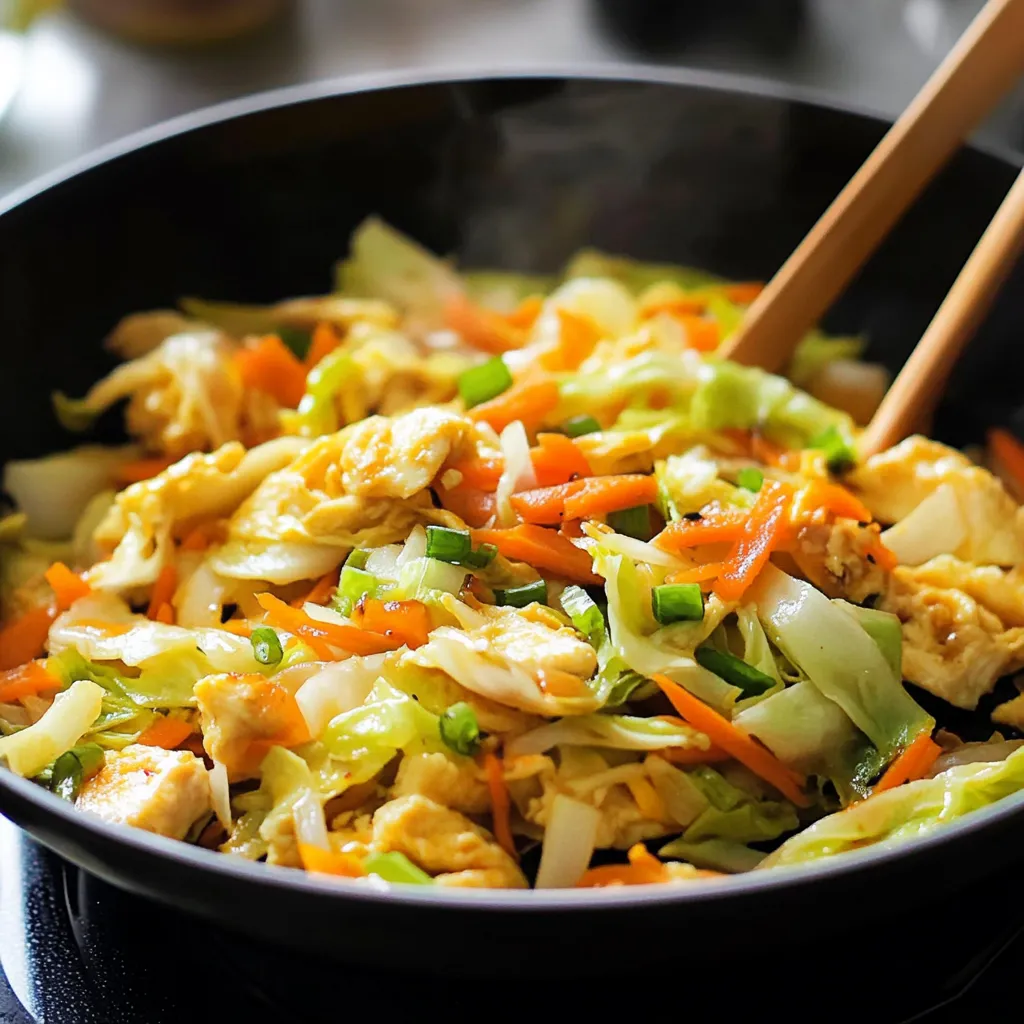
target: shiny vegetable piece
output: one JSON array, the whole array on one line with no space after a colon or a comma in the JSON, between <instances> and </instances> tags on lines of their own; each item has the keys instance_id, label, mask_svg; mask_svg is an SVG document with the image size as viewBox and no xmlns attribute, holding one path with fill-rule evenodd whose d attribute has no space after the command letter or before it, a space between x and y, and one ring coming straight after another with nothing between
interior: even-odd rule
<instances>
[{"instance_id":1,"label":"shiny vegetable piece","mask_svg":"<svg viewBox=\"0 0 1024 1024\"><path fill-rule=\"evenodd\" d=\"M495 398L509 389L513 383L513 378L507 366L500 357L496 357L480 365L464 371L458 379L459 393L467 409L471 409Z\"/></svg>"},{"instance_id":2,"label":"shiny vegetable piece","mask_svg":"<svg viewBox=\"0 0 1024 1024\"><path fill-rule=\"evenodd\" d=\"M526 524L510 529L480 529L472 531L475 541L494 544L502 555L512 560L525 562L537 569L578 583L589 584L602 582L599 576L594 574L590 555L556 532L537 525Z\"/></svg>"},{"instance_id":3,"label":"shiny vegetable piece","mask_svg":"<svg viewBox=\"0 0 1024 1024\"><path fill-rule=\"evenodd\" d=\"M433 885L433 879L409 860L404 854L397 852L371 853L362 861L363 867L368 874L375 875L387 882L395 884Z\"/></svg>"},{"instance_id":4,"label":"shiny vegetable piece","mask_svg":"<svg viewBox=\"0 0 1024 1024\"><path fill-rule=\"evenodd\" d=\"M365 597L376 597L380 590L380 580L371 573L346 563L341 572L338 584L331 606L342 615L351 615L353 608Z\"/></svg>"},{"instance_id":5,"label":"shiny vegetable piece","mask_svg":"<svg viewBox=\"0 0 1024 1024\"><path fill-rule=\"evenodd\" d=\"M524 381L509 388L498 396L471 409L469 415L470 419L489 424L499 435L511 422L520 421L528 431L533 431L540 427L548 416L558 406L560 395L558 384L553 381L528 382Z\"/></svg>"},{"instance_id":6,"label":"shiny vegetable piece","mask_svg":"<svg viewBox=\"0 0 1024 1024\"><path fill-rule=\"evenodd\" d=\"M545 580L539 580L519 587L507 589L496 589L494 593L496 602L499 606L504 606L522 608L533 602L547 604L547 586Z\"/></svg>"},{"instance_id":7,"label":"shiny vegetable piece","mask_svg":"<svg viewBox=\"0 0 1024 1024\"><path fill-rule=\"evenodd\" d=\"M651 524L651 507L647 504L609 513L607 517L607 523L615 532L644 541L649 541L653 535Z\"/></svg>"},{"instance_id":8,"label":"shiny vegetable piece","mask_svg":"<svg viewBox=\"0 0 1024 1024\"><path fill-rule=\"evenodd\" d=\"M424 604L418 600L382 601L365 597L354 609L353 620L360 627L386 637L398 645L404 645L413 650L427 643L432 626L429 612Z\"/></svg>"},{"instance_id":9,"label":"shiny vegetable piece","mask_svg":"<svg viewBox=\"0 0 1024 1024\"><path fill-rule=\"evenodd\" d=\"M48 670L45 661L35 660L0 674L0 703L11 703L29 695L36 695L44 692L62 689L63 681Z\"/></svg>"},{"instance_id":10,"label":"shiny vegetable piece","mask_svg":"<svg viewBox=\"0 0 1024 1024\"><path fill-rule=\"evenodd\" d=\"M837 428L833 424L808 442L808 447L822 450L825 454L829 470L834 473L842 473L852 468L856 463L856 453Z\"/></svg>"},{"instance_id":11,"label":"shiny vegetable piece","mask_svg":"<svg viewBox=\"0 0 1024 1024\"><path fill-rule=\"evenodd\" d=\"M277 627L294 633L310 645L319 655L327 660L333 660L337 657L331 649L336 647L354 654L365 655L380 653L402 646L401 640L356 627L325 622L312 618L298 609L293 609L269 593L256 594L257 600L266 612L267 622Z\"/></svg>"},{"instance_id":12,"label":"shiny vegetable piece","mask_svg":"<svg viewBox=\"0 0 1024 1024\"><path fill-rule=\"evenodd\" d=\"M572 621L574 627L585 636L595 649L600 648L606 634L606 626L604 616L600 609L583 588L574 585L565 588L560 596L560 602L563 609Z\"/></svg>"},{"instance_id":13,"label":"shiny vegetable piece","mask_svg":"<svg viewBox=\"0 0 1024 1024\"><path fill-rule=\"evenodd\" d=\"M588 414L582 414L570 418L562 424L562 429L567 436L571 438L575 438L589 434L600 432L601 427L598 421L592 416Z\"/></svg>"},{"instance_id":14,"label":"shiny vegetable piece","mask_svg":"<svg viewBox=\"0 0 1024 1024\"><path fill-rule=\"evenodd\" d=\"M63 799L74 803L83 782L95 775L102 768L104 761L104 750L96 744L84 744L75 747L63 754L54 761L50 784L51 791Z\"/></svg>"},{"instance_id":15,"label":"shiny vegetable piece","mask_svg":"<svg viewBox=\"0 0 1024 1024\"><path fill-rule=\"evenodd\" d=\"M429 525L426 530L426 557L433 558L452 563L463 562L472 550L472 541L469 531Z\"/></svg>"},{"instance_id":16,"label":"shiny vegetable piece","mask_svg":"<svg viewBox=\"0 0 1024 1024\"><path fill-rule=\"evenodd\" d=\"M91 593L91 588L78 574L74 573L62 562L54 562L44 575L53 590L57 601L58 609L62 611L67 610L79 598L87 596Z\"/></svg>"},{"instance_id":17,"label":"shiny vegetable piece","mask_svg":"<svg viewBox=\"0 0 1024 1024\"><path fill-rule=\"evenodd\" d=\"M872 793L877 794L922 777L926 774L942 752L942 748L933 740L928 732L921 732L892 763L875 786Z\"/></svg>"},{"instance_id":18,"label":"shiny vegetable piece","mask_svg":"<svg viewBox=\"0 0 1024 1024\"><path fill-rule=\"evenodd\" d=\"M757 696L776 686L776 680L731 654L708 646L696 648L694 655L700 665L742 690L745 696Z\"/></svg>"},{"instance_id":19,"label":"shiny vegetable piece","mask_svg":"<svg viewBox=\"0 0 1024 1024\"><path fill-rule=\"evenodd\" d=\"M759 491L764 481L764 476L761 471L751 467L745 467L737 473L736 480L738 486L755 493Z\"/></svg>"},{"instance_id":20,"label":"shiny vegetable piece","mask_svg":"<svg viewBox=\"0 0 1024 1024\"><path fill-rule=\"evenodd\" d=\"M252 644L254 657L261 665L272 666L277 665L283 657L283 649L276 631L269 627L258 627L253 629L250 638Z\"/></svg>"},{"instance_id":21,"label":"shiny vegetable piece","mask_svg":"<svg viewBox=\"0 0 1024 1024\"><path fill-rule=\"evenodd\" d=\"M459 702L449 707L439 718L439 729L441 738L447 747L463 756L470 757L476 754L480 746L480 728L474 711L466 702Z\"/></svg>"},{"instance_id":22,"label":"shiny vegetable piece","mask_svg":"<svg viewBox=\"0 0 1024 1024\"><path fill-rule=\"evenodd\" d=\"M762 489L745 525L743 533L723 564L723 569L714 586L714 592L725 601L738 601L767 563L772 552L780 543L784 534L791 497L789 490L783 485L775 483Z\"/></svg>"},{"instance_id":23,"label":"shiny vegetable piece","mask_svg":"<svg viewBox=\"0 0 1024 1024\"><path fill-rule=\"evenodd\" d=\"M701 621L704 616L704 596L698 584L668 584L655 587L652 592L652 609L655 619L663 625L681 621Z\"/></svg>"},{"instance_id":24,"label":"shiny vegetable piece","mask_svg":"<svg viewBox=\"0 0 1024 1024\"><path fill-rule=\"evenodd\" d=\"M302 399L306 384L306 370L302 363L277 335L269 335L261 339L254 347L240 349L236 354L235 359L245 387L261 391L274 397L283 407L296 408Z\"/></svg>"},{"instance_id":25,"label":"shiny vegetable piece","mask_svg":"<svg viewBox=\"0 0 1024 1024\"><path fill-rule=\"evenodd\" d=\"M36 607L0 630L0 672L13 669L33 659L43 652L50 627L56 616L56 607Z\"/></svg>"}]
</instances>

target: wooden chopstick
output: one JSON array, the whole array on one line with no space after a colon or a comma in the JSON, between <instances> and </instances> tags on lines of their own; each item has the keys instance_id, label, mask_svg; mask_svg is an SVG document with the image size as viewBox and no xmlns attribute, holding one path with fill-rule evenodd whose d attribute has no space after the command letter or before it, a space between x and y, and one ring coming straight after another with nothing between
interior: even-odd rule
<instances>
[{"instance_id":1,"label":"wooden chopstick","mask_svg":"<svg viewBox=\"0 0 1024 1024\"><path fill-rule=\"evenodd\" d=\"M1004 280L1024 248L1024 175L1022 171L957 278L938 311L895 380L860 439L859 447L862 458L886 449L916 430L938 401L942 387L959 354L981 323Z\"/></svg>"},{"instance_id":2,"label":"wooden chopstick","mask_svg":"<svg viewBox=\"0 0 1024 1024\"><path fill-rule=\"evenodd\" d=\"M935 173L945 164L960 143L1024 73L1024 0L989 0L947 57L862 166L749 309L741 327L718 351L725 358L779 372L785 367L797 343L819 319Z\"/></svg>"}]
</instances>

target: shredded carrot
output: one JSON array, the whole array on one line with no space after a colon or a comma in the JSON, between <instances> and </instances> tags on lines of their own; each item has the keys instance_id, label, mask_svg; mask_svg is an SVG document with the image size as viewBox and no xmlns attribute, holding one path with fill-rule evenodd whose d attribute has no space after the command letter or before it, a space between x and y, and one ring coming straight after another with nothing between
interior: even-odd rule
<instances>
[{"instance_id":1,"label":"shredded carrot","mask_svg":"<svg viewBox=\"0 0 1024 1024\"><path fill-rule=\"evenodd\" d=\"M760 295L764 288L764 284L759 282L743 282L724 286L722 290L726 298L731 302L742 305L750 304Z\"/></svg>"},{"instance_id":2,"label":"shredded carrot","mask_svg":"<svg viewBox=\"0 0 1024 1024\"><path fill-rule=\"evenodd\" d=\"M631 847L627 854L629 863L625 865L604 865L588 869L577 883L577 887L585 888L618 885L636 885L665 883L671 880L664 864L648 851L644 845L639 843Z\"/></svg>"},{"instance_id":3,"label":"shredded carrot","mask_svg":"<svg viewBox=\"0 0 1024 1024\"><path fill-rule=\"evenodd\" d=\"M571 698L586 696L589 691L587 685L577 676L569 672L552 668L542 668L537 671L536 678L541 690L545 693L556 697Z\"/></svg>"},{"instance_id":4,"label":"shredded carrot","mask_svg":"<svg viewBox=\"0 0 1024 1024\"><path fill-rule=\"evenodd\" d=\"M565 518L590 518L607 513L649 504L657 500L658 484L654 475L626 474L613 476L593 477L582 481L582 487L565 501Z\"/></svg>"},{"instance_id":5,"label":"shredded carrot","mask_svg":"<svg viewBox=\"0 0 1024 1024\"><path fill-rule=\"evenodd\" d=\"M875 563L884 571L891 572L898 566L899 562L897 555L883 543L878 536L870 545L866 550L866 554L869 558L874 559Z\"/></svg>"},{"instance_id":6,"label":"shredded carrot","mask_svg":"<svg viewBox=\"0 0 1024 1024\"><path fill-rule=\"evenodd\" d=\"M326 574L318 580L306 594L295 599L292 603L292 607L300 608L306 603L323 605L328 602L337 587L339 578L339 569Z\"/></svg>"},{"instance_id":7,"label":"shredded carrot","mask_svg":"<svg viewBox=\"0 0 1024 1024\"><path fill-rule=\"evenodd\" d=\"M993 428L988 433L987 438L989 449L997 465L1010 480L1019 497L1024 495L1024 446L1010 431L1000 428Z\"/></svg>"},{"instance_id":8,"label":"shredded carrot","mask_svg":"<svg viewBox=\"0 0 1024 1024\"><path fill-rule=\"evenodd\" d=\"M147 613L148 618L157 620L164 605L169 605L177 588L177 571L173 563L167 563L161 570L153 587Z\"/></svg>"},{"instance_id":9,"label":"shredded carrot","mask_svg":"<svg viewBox=\"0 0 1024 1024\"><path fill-rule=\"evenodd\" d=\"M578 519L563 519L559 525L558 531L560 535L570 539L577 539L584 536L582 528L582 521Z\"/></svg>"},{"instance_id":10,"label":"shredded carrot","mask_svg":"<svg viewBox=\"0 0 1024 1024\"><path fill-rule=\"evenodd\" d=\"M333 326L325 322L321 322L316 327L313 333L310 345L305 357L304 363L307 373L317 366L319 362L337 348L341 340Z\"/></svg>"},{"instance_id":11,"label":"shredded carrot","mask_svg":"<svg viewBox=\"0 0 1024 1024\"><path fill-rule=\"evenodd\" d=\"M720 342L720 333L718 324L713 320L701 316L691 315L682 315L675 318L681 323L684 330L687 347L702 352L712 352L716 350Z\"/></svg>"},{"instance_id":12,"label":"shredded carrot","mask_svg":"<svg viewBox=\"0 0 1024 1024\"><path fill-rule=\"evenodd\" d=\"M872 795L877 794L922 777L931 767L943 750L931 737L930 732L926 731L919 734L890 765L872 789Z\"/></svg>"},{"instance_id":13,"label":"shredded carrot","mask_svg":"<svg viewBox=\"0 0 1024 1024\"><path fill-rule=\"evenodd\" d=\"M792 498L791 488L776 482L765 482L745 524L743 533L732 549L714 586L714 592L725 601L738 601L752 583L782 539L787 525L787 516Z\"/></svg>"},{"instance_id":14,"label":"shredded carrot","mask_svg":"<svg viewBox=\"0 0 1024 1024\"><path fill-rule=\"evenodd\" d=\"M723 570L724 562L712 562L695 568L681 570L667 576L665 582L670 584L683 583L704 583L712 580L721 574Z\"/></svg>"},{"instance_id":15,"label":"shredded carrot","mask_svg":"<svg viewBox=\"0 0 1024 1024\"><path fill-rule=\"evenodd\" d=\"M504 769L502 761L495 753L489 752L484 755L484 765L488 788L490 793L494 834L502 848L513 857L518 857L511 831L510 820L510 798L504 775Z\"/></svg>"},{"instance_id":16,"label":"shredded carrot","mask_svg":"<svg viewBox=\"0 0 1024 1024\"><path fill-rule=\"evenodd\" d=\"M524 522L545 525L556 525L565 518L565 508L567 500L583 487L583 481L577 480L551 486L534 488L518 492L511 496L510 503L517 514Z\"/></svg>"},{"instance_id":17,"label":"shredded carrot","mask_svg":"<svg viewBox=\"0 0 1024 1024\"><path fill-rule=\"evenodd\" d=\"M822 480L813 480L798 491L792 503L791 518L796 523L822 507L836 516L854 519L863 523L870 523L873 518L870 511L858 497L841 485Z\"/></svg>"},{"instance_id":18,"label":"shredded carrot","mask_svg":"<svg viewBox=\"0 0 1024 1024\"><path fill-rule=\"evenodd\" d=\"M805 778L788 768L769 751L743 730L729 721L663 674L654 674L651 678L656 682L680 716L691 725L708 736L715 747L726 752L757 775L772 785L797 806L807 807L810 803L804 791Z\"/></svg>"},{"instance_id":19,"label":"shredded carrot","mask_svg":"<svg viewBox=\"0 0 1024 1024\"><path fill-rule=\"evenodd\" d=\"M365 598L353 610L352 619L360 628L398 640L396 646L407 645L411 650L426 644L432 626L430 614L426 605L417 600L387 601Z\"/></svg>"},{"instance_id":20,"label":"shredded carrot","mask_svg":"<svg viewBox=\"0 0 1024 1024\"><path fill-rule=\"evenodd\" d=\"M42 653L50 628L57 614L56 606L34 608L0 630L0 672L15 668L31 660Z\"/></svg>"},{"instance_id":21,"label":"shredded carrot","mask_svg":"<svg viewBox=\"0 0 1024 1024\"><path fill-rule=\"evenodd\" d=\"M284 407L296 408L305 393L306 377L306 368L277 335L268 335L252 346L241 349L235 354L235 361L245 387L263 392L272 396Z\"/></svg>"},{"instance_id":22,"label":"shredded carrot","mask_svg":"<svg viewBox=\"0 0 1024 1024\"><path fill-rule=\"evenodd\" d=\"M556 310L559 321L559 338L557 346L540 357L540 363L544 368L555 372L576 370L584 360L590 356L602 336L602 332L591 318L560 308Z\"/></svg>"},{"instance_id":23,"label":"shredded carrot","mask_svg":"<svg viewBox=\"0 0 1024 1024\"><path fill-rule=\"evenodd\" d=\"M253 627L247 620L241 619L233 619L223 623L219 628L232 634L248 638L252 636Z\"/></svg>"},{"instance_id":24,"label":"shredded carrot","mask_svg":"<svg viewBox=\"0 0 1024 1024\"><path fill-rule=\"evenodd\" d=\"M61 681L46 670L44 661L34 660L23 665L0 674L0 703L10 703L23 697L61 688Z\"/></svg>"},{"instance_id":25,"label":"shredded carrot","mask_svg":"<svg viewBox=\"0 0 1024 1024\"><path fill-rule=\"evenodd\" d=\"M438 494L442 507L456 515L471 527L482 527L491 520L496 510L496 497L494 493L472 488L464 488L460 487L449 490L438 488Z\"/></svg>"},{"instance_id":26,"label":"shredded carrot","mask_svg":"<svg viewBox=\"0 0 1024 1024\"><path fill-rule=\"evenodd\" d=\"M713 745L707 749L669 747L655 752L660 756L671 763L682 766L715 763L731 760L732 756L723 750Z\"/></svg>"},{"instance_id":27,"label":"shredded carrot","mask_svg":"<svg viewBox=\"0 0 1024 1024\"><path fill-rule=\"evenodd\" d=\"M555 531L533 524L524 524L510 529L478 529L471 532L476 543L494 543L502 555L512 560L525 562L537 569L577 583L588 584L603 583L602 579L593 573L591 555Z\"/></svg>"},{"instance_id":28,"label":"shredded carrot","mask_svg":"<svg viewBox=\"0 0 1024 1024\"><path fill-rule=\"evenodd\" d=\"M167 469L178 460L173 458L165 457L154 457L136 460L124 463L117 467L115 474L115 480L121 487L151 479Z\"/></svg>"},{"instance_id":29,"label":"shredded carrot","mask_svg":"<svg viewBox=\"0 0 1024 1024\"><path fill-rule=\"evenodd\" d=\"M666 821L671 820L664 803L655 788L646 777L629 778L626 784L638 808L644 817L653 821Z\"/></svg>"},{"instance_id":30,"label":"shredded carrot","mask_svg":"<svg viewBox=\"0 0 1024 1024\"><path fill-rule=\"evenodd\" d=\"M59 611L65 611L77 600L88 595L92 592L90 586L83 580L81 576L73 572L63 562L55 562L45 572L45 578L54 592Z\"/></svg>"},{"instance_id":31,"label":"shredded carrot","mask_svg":"<svg viewBox=\"0 0 1024 1024\"><path fill-rule=\"evenodd\" d=\"M304 868L307 872L354 878L364 876L366 872L358 858L352 855L324 849L313 845L299 842L298 846L300 857Z\"/></svg>"},{"instance_id":32,"label":"shredded carrot","mask_svg":"<svg viewBox=\"0 0 1024 1024\"><path fill-rule=\"evenodd\" d=\"M777 468L782 468L786 456L790 454L787 450L773 443L758 432L754 432L750 439L750 448L752 456L763 464Z\"/></svg>"},{"instance_id":33,"label":"shredded carrot","mask_svg":"<svg viewBox=\"0 0 1024 1024\"><path fill-rule=\"evenodd\" d=\"M338 648L357 655L369 655L397 649L404 642L393 636L386 636L351 625L323 622L298 609L294 609L284 602L265 591L255 596L265 612L267 623L297 635L325 660L338 660L332 648Z\"/></svg>"},{"instance_id":34,"label":"shredded carrot","mask_svg":"<svg viewBox=\"0 0 1024 1024\"><path fill-rule=\"evenodd\" d=\"M667 551L676 552L709 544L726 542L733 543L741 537L746 518L745 514L729 512L705 516L698 520L680 520L669 523L652 541L655 545Z\"/></svg>"},{"instance_id":35,"label":"shredded carrot","mask_svg":"<svg viewBox=\"0 0 1024 1024\"><path fill-rule=\"evenodd\" d=\"M155 722L141 733L137 741L139 744L161 747L165 749L172 750L180 746L194 731L190 724L180 719L167 716L159 716Z\"/></svg>"},{"instance_id":36,"label":"shredded carrot","mask_svg":"<svg viewBox=\"0 0 1024 1024\"><path fill-rule=\"evenodd\" d=\"M164 602L158 610L155 617L155 621L172 626L175 622L175 615L173 607L169 602Z\"/></svg>"},{"instance_id":37,"label":"shredded carrot","mask_svg":"<svg viewBox=\"0 0 1024 1024\"><path fill-rule=\"evenodd\" d=\"M515 420L520 420L530 433L540 427L546 417L557 407L559 400L558 384L550 380L535 380L516 383L502 394L469 410L468 417L476 422L486 422L498 433Z\"/></svg>"},{"instance_id":38,"label":"shredded carrot","mask_svg":"<svg viewBox=\"0 0 1024 1024\"><path fill-rule=\"evenodd\" d=\"M134 627L133 623L116 622L108 620L89 618L77 619L74 625L78 628L87 628L94 629L109 637L114 637L124 635L130 632Z\"/></svg>"},{"instance_id":39,"label":"shredded carrot","mask_svg":"<svg viewBox=\"0 0 1024 1024\"><path fill-rule=\"evenodd\" d=\"M527 338L526 329L510 321L509 317L474 304L463 295L450 297L445 306L444 315L446 326L460 335L467 344L486 352L496 355L522 347Z\"/></svg>"},{"instance_id":40,"label":"shredded carrot","mask_svg":"<svg viewBox=\"0 0 1024 1024\"><path fill-rule=\"evenodd\" d=\"M539 433L537 437L537 444L530 452L531 460L539 487L546 487L592 476L592 471L586 458L572 439L563 434Z\"/></svg>"},{"instance_id":41,"label":"shredded carrot","mask_svg":"<svg viewBox=\"0 0 1024 1024\"><path fill-rule=\"evenodd\" d=\"M497 457L477 457L479 458L457 460L446 465L445 470L455 470L461 474L463 480L456 486L493 492L497 486L504 468L504 460Z\"/></svg>"},{"instance_id":42,"label":"shredded carrot","mask_svg":"<svg viewBox=\"0 0 1024 1024\"><path fill-rule=\"evenodd\" d=\"M660 314L666 314L675 318L698 315L703 314L707 307L706 301L699 298L683 298L653 304L642 308L640 312L641 321L650 319Z\"/></svg>"},{"instance_id":43,"label":"shredded carrot","mask_svg":"<svg viewBox=\"0 0 1024 1024\"><path fill-rule=\"evenodd\" d=\"M504 319L512 326L527 330L533 326L543 307L544 299L540 296L534 295L523 298L514 311L504 314Z\"/></svg>"}]
</instances>

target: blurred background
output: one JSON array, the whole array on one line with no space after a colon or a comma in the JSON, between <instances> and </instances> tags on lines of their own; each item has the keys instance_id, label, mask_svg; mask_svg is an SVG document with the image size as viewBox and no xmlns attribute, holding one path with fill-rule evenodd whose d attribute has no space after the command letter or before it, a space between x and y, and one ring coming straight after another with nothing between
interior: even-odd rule
<instances>
[{"instance_id":1,"label":"blurred background","mask_svg":"<svg viewBox=\"0 0 1024 1024\"><path fill-rule=\"evenodd\" d=\"M817 91L848 105L894 115L907 102L980 7L978 0L458 0L0 0L0 71L0 196L106 142L170 117L250 93L317 80L397 69L437 70L544 68L636 62L714 69ZM988 142L1024 150L1024 92L1018 90L980 133Z\"/></svg>"}]
</instances>

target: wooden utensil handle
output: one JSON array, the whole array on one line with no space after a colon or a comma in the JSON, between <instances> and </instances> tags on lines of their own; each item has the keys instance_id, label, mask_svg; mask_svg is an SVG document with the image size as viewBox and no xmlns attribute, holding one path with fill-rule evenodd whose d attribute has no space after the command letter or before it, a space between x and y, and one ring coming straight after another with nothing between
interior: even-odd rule
<instances>
[{"instance_id":1,"label":"wooden utensil handle","mask_svg":"<svg viewBox=\"0 0 1024 1024\"><path fill-rule=\"evenodd\" d=\"M777 372L784 368L797 342L818 320L937 170L947 161L964 138L1000 100L1024 72L1024 0L989 0L930 80L750 308L740 328L719 352L724 357Z\"/></svg>"}]
</instances>

